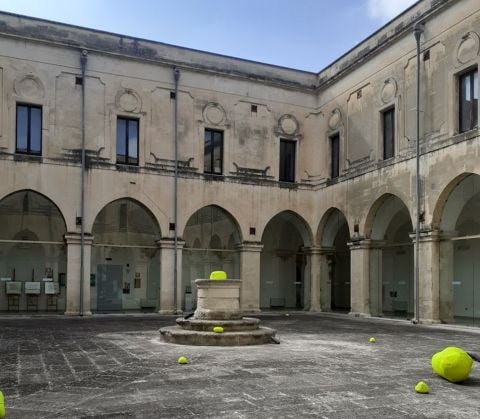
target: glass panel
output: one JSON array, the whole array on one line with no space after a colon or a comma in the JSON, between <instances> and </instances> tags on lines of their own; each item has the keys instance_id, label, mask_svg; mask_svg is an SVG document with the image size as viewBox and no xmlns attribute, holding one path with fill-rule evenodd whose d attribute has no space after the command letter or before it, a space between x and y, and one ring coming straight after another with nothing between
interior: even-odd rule
<instances>
[{"instance_id":1,"label":"glass panel","mask_svg":"<svg viewBox=\"0 0 480 419\"><path fill-rule=\"evenodd\" d=\"M101 210L97 217L93 226L92 233L94 236L94 243L118 245L155 246L156 240L160 239L160 231L157 222L151 213L142 206L134 201L127 199L120 199L109 204Z\"/></svg>"},{"instance_id":2,"label":"glass panel","mask_svg":"<svg viewBox=\"0 0 480 419\"><path fill-rule=\"evenodd\" d=\"M335 178L339 176L339 137L340 136L336 135L335 136L331 138L331 178Z\"/></svg>"},{"instance_id":3,"label":"glass panel","mask_svg":"<svg viewBox=\"0 0 480 419\"><path fill-rule=\"evenodd\" d=\"M53 241L63 242L63 235L67 232L62 215L54 204L46 198L39 194L32 191L22 191L10 195L0 201L0 224L2 227L0 230L0 239L4 240Z\"/></svg>"},{"instance_id":4,"label":"glass panel","mask_svg":"<svg viewBox=\"0 0 480 419\"><path fill-rule=\"evenodd\" d=\"M280 167L279 180L286 182L294 182L295 164L295 142L291 141L281 140L280 147Z\"/></svg>"},{"instance_id":5,"label":"glass panel","mask_svg":"<svg viewBox=\"0 0 480 419\"><path fill-rule=\"evenodd\" d=\"M471 129L471 104L470 97L471 93L470 80L470 72L469 74L463 75L460 79L460 99L459 97L460 115L459 128L461 132Z\"/></svg>"},{"instance_id":6,"label":"glass panel","mask_svg":"<svg viewBox=\"0 0 480 419\"><path fill-rule=\"evenodd\" d=\"M477 126L478 124L478 71L474 71L473 80L473 99L472 120L472 128Z\"/></svg>"},{"instance_id":7,"label":"glass panel","mask_svg":"<svg viewBox=\"0 0 480 419\"><path fill-rule=\"evenodd\" d=\"M390 158L394 156L394 109L384 112L383 116L384 138L384 159Z\"/></svg>"},{"instance_id":8,"label":"glass panel","mask_svg":"<svg viewBox=\"0 0 480 419\"><path fill-rule=\"evenodd\" d=\"M30 152L34 154L41 154L42 122L42 110L39 108L30 108L31 115L30 116Z\"/></svg>"},{"instance_id":9,"label":"glass panel","mask_svg":"<svg viewBox=\"0 0 480 419\"><path fill-rule=\"evenodd\" d=\"M25 106L17 106L17 115L16 128L17 132L16 145L16 150L20 152L28 152L28 108Z\"/></svg>"},{"instance_id":10,"label":"glass panel","mask_svg":"<svg viewBox=\"0 0 480 419\"><path fill-rule=\"evenodd\" d=\"M124 119L118 118L117 121L117 145L116 149L117 155L117 162L122 163L126 162L125 161L126 151L126 120Z\"/></svg>"},{"instance_id":11,"label":"glass panel","mask_svg":"<svg viewBox=\"0 0 480 419\"><path fill-rule=\"evenodd\" d=\"M206 130L205 129L204 148L204 172L207 173L211 173L213 168L212 167L212 131Z\"/></svg>"},{"instance_id":12,"label":"glass panel","mask_svg":"<svg viewBox=\"0 0 480 419\"><path fill-rule=\"evenodd\" d=\"M222 155L223 143L223 133L219 132L214 132L213 134L214 138L213 151L214 166L213 171L214 173L221 174L223 169Z\"/></svg>"},{"instance_id":13,"label":"glass panel","mask_svg":"<svg viewBox=\"0 0 480 419\"><path fill-rule=\"evenodd\" d=\"M128 151L129 163L136 164L138 163L138 121L132 120L128 120Z\"/></svg>"}]
</instances>

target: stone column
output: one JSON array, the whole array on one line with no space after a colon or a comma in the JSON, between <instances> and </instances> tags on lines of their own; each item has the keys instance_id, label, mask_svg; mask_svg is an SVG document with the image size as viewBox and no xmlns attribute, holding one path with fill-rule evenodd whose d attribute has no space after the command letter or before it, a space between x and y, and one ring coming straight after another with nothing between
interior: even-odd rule
<instances>
[{"instance_id":1,"label":"stone column","mask_svg":"<svg viewBox=\"0 0 480 419\"><path fill-rule=\"evenodd\" d=\"M80 270L81 248L81 238L79 233L68 233L64 235L67 246L67 270L66 293L66 308L65 315L80 315ZM83 315L91 315L90 300L90 283L91 261L91 249L93 241L93 236L86 234L84 237L84 269L83 292Z\"/></svg>"},{"instance_id":2,"label":"stone column","mask_svg":"<svg viewBox=\"0 0 480 419\"><path fill-rule=\"evenodd\" d=\"M174 251L175 247L173 239L163 239L156 241L161 250L160 251L160 301L159 303L160 307L159 314L176 314L182 311L181 309L182 295L182 252L185 242L183 241L177 241L177 303L175 308L174 299Z\"/></svg>"},{"instance_id":3,"label":"stone column","mask_svg":"<svg viewBox=\"0 0 480 419\"><path fill-rule=\"evenodd\" d=\"M240 306L243 311L254 312L259 312L260 296L260 258L263 245L261 242L244 242L237 247L240 252L240 278L241 282L240 297Z\"/></svg>"},{"instance_id":4,"label":"stone column","mask_svg":"<svg viewBox=\"0 0 480 419\"><path fill-rule=\"evenodd\" d=\"M420 307L419 320L423 323L438 323L440 320L440 272L439 268L440 260L439 256L440 242L440 232L434 229L433 231L421 232L420 237L419 260L419 291ZM414 234L410 235L415 246L417 246Z\"/></svg>"},{"instance_id":5,"label":"stone column","mask_svg":"<svg viewBox=\"0 0 480 419\"><path fill-rule=\"evenodd\" d=\"M309 248L304 248L305 255L309 258L309 263L306 263L310 270L310 306L309 311L317 312L324 311L330 311L331 281L329 275L329 270L328 255L332 253L333 249L324 247L311 247Z\"/></svg>"},{"instance_id":6,"label":"stone column","mask_svg":"<svg viewBox=\"0 0 480 419\"><path fill-rule=\"evenodd\" d=\"M350 248L351 256L351 310L350 315L359 316L370 316L370 263L372 240L366 239L364 240L354 241L348 244Z\"/></svg>"}]
</instances>

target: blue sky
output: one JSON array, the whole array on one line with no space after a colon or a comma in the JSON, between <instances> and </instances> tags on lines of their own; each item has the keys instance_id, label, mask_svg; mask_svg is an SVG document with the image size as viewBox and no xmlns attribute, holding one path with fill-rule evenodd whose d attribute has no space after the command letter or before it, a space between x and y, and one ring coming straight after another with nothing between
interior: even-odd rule
<instances>
[{"instance_id":1,"label":"blue sky","mask_svg":"<svg viewBox=\"0 0 480 419\"><path fill-rule=\"evenodd\" d=\"M136 0L84 0L77 2L62 0L0 0L0 10L134 36L206 51L315 72L319 71L376 30L392 18L415 2L415 0Z\"/></svg>"}]
</instances>

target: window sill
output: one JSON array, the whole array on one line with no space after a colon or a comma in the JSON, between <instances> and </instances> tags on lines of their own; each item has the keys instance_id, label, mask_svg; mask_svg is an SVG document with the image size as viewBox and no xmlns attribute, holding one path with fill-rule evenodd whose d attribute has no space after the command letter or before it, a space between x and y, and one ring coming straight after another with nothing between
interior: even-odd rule
<instances>
[{"instance_id":1,"label":"window sill","mask_svg":"<svg viewBox=\"0 0 480 419\"><path fill-rule=\"evenodd\" d=\"M216 181L224 181L225 179L224 175L223 174L205 173L204 174L204 178L205 180Z\"/></svg>"},{"instance_id":2,"label":"window sill","mask_svg":"<svg viewBox=\"0 0 480 419\"><path fill-rule=\"evenodd\" d=\"M31 162L42 163L43 159L41 155L30 154L24 153L15 153L14 156L14 161L26 161Z\"/></svg>"},{"instance_id":3,"label":"window sill","mask_svg":"<svg viewBox=\"0 0 480 419\"><path fill-rule=\"evenodd\" d=\"M280 181L279 182L279 186L280 188L291 189L296 189L298 188L298 184L294 182Z\"/></svg>"},{"instance_id":4,"label":"window sill","mask_svg":"<svg viewBox=\"0 0 480 419\"><path fill-rule=\"evenodd\" d=\"M137 173L140 171L140 167L136 165L132 165L119 163L116 163L116 168L118 171L122 171L127 172Z\"/></svg>"}]
</instances>

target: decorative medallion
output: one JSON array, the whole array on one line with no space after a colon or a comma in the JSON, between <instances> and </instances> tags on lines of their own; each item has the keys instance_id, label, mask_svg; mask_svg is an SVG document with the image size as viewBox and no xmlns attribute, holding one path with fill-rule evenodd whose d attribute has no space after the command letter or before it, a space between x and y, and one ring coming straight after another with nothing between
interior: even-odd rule
<instances>
[{"instance_id":1,"label":"decorative medallion","mask_svg":"<svg viewBox=\"0 0 480 419\"><path fill-rule=\"evenodd\" d=\"M396 95L397 91L397 84L395 80L396 79L390 78L386 80L385 80L384 84L381 89L380 97L383 103L385 104L389 103L393 101Z\"/></svg>"},{"instance_id":2,"label":"decorative medallion","mask_svg":"<svg viewBox=\"0 0 480 419\"><path fill-rule=\"evenodd\" d=\"M118 92L116 98L116 104L118 108L124 111L129 112L140 112L142 107L142 102L140 97L134 90L130 89L125 89Z\"/></svg>"},{"instance_id":3,"label":"decorative medallion","mask_svg":"<svg viewBox=\"0 0 480 419\"><path fill-rule=\"evenodd\" d=\"M479 37L477 33L473 32L470 32L463 36L457 47L457 52L456 57L459 63L465 64L474 59L478 56L479 50Z\"/></svg>"},{"instance_id":4,"label":"decorative medallion","mask_svg":"<svg viewBox=\"0 0 480 419\"><path fill-rule=\"evenodd\" d=\"M297 133L299 126L297 121L293 115L285 114L279 119L279 123L278 124L281 132L288 135L294 135Z\"/></svg>"},{"instance_id":5,"label":"decorative medallion","mask_svg":"<svg viewBox=\"0 0 480 419\"><path fill-rule=\"evenodd\" d=\"M328 120L328 125L331 130L337 129L342 118L340 110L337 108L335 108L332 112L329 119Z\"/></svg>"},{"instance_id":6,"label":"decorative medallion","mask_svg":"<svg viewBox=\"0 0 480 419\"><path fill-rule=\"evenodd\" d=\"M204 120L208 123L214 125L219 125L224 122L226 118L226 114L224 109L217 103L209 102L205 107L203 111Z\"/></svg>"},{"instance_id":7,"label":"decorative medallion","mask_svg":"<svg viewBox=\"0 0 480 419\"><path fill-rule=\"evenodd\" d=\"M14 88L17 95L30 98L43 98L44 94L44 88L42 82L35 76L30 74L16 80L14 84Z\"/></svg>"}]
</instances>

